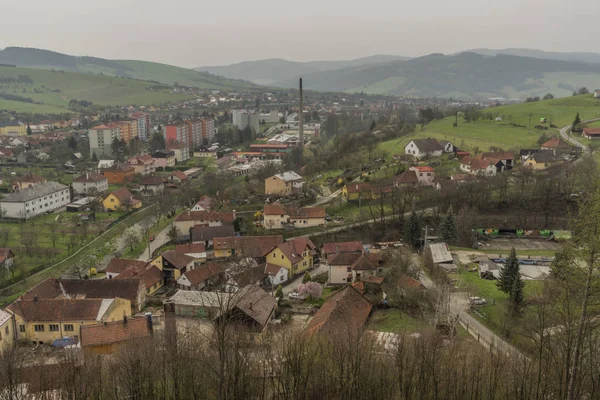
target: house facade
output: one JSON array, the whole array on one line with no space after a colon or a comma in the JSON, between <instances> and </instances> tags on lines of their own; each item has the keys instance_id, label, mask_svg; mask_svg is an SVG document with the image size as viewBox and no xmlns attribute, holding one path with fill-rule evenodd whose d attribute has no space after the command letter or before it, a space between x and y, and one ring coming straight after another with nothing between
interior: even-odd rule
<instances>
[{"instance_id":1,"label":"house facade","mask_svg":"<svg viewBox=\"0 0 600 400\"><path fill-rule=\"evenodd\" d=\"M150 194L156 195L164 191L164 181L160 176L148 175L150 176L145 176L141 178L139 184L143 192Z\"/></svg>"},{"instance_id":2,"label":"house facade","mask_svg":"<svg viewBox=\"0 0 600 400\"><path fill-rule=\"evenodd\" d=\"M376 254L366 253L341 253L330 255L327 260L329 271L329 283L335 285L355 282L370 276L375 276L378 272L378 258Z\"/></svg>"},{"instance_id":3,"label":"house facade","mask_svg":"<svg viewBox=\"0 0 600 400\"><path fill-rule=\"evenodd\" d=\"M122 184L128 182L132 180L135 173L135 169L130 165L126 164L117 163L108 168L102 170L103 175L107 178L109 184Z\"/></svg>"},{"instance_id":4,"label":"house facade","mask_svg":"<svg viewBox=\"0 0 600 400\"><path fill-rule=\"evenodd\" d=\"M466 156L461 159L460 164L460 170L469 174L483 176L495 176L497 172L497 168L495 164L489 160L484 159L480 157L474 157Z\"/></svg>"},{"instance_id":5,"label":"house facade","mask_svg":"<svg viewBox=\"0 0 600 400\"><path fill-rule=\"evenodd\" d=\"M70 336L79 335L81 326L94 325L118 320L131 315L131 301L119 298L110 298L108 299L41 299L19 300L7 308L14 316L16 331L16 339L20 341L26 341L38 344L50 344L57 340Z\"/></svg>"},{"instance_id":6,"label":"house facade","mask_svg":"<svg viewBox=\"0 0 600 400\"><path fill-rule=\"evenodd\" d=\"M108 179L104 175L94 172L90 172L75 178L72 183L73 191L77 194L86 195L92 193L101 193L108 190Z\"/></svg>"},{"instance_id":7,"label":"house facade","mask_svg":"<svg viewBox=\"0 0 600 400\"><path fill-rule=\"evenodd\" d=\"M302 228L320 226L325 224L326 213L324 207L307 207L296 209L287 209L280 204L268 204L264 206L263 214L264 220L264 226L268 229L281 229L284 224L292 224L297 228Z\"/></svg>"},{"instance_id":8,"label":"house facade","mask_svg":"<svg viewBox=\"0 0 600 400\"><path fill-rule=\"evenodd\" d=\"M288 271L288 276L291 277L301 274L313 267L313 257L316 253L316 247L309 238L299 237L280 244L266 254L266 261L271 264L280 266L286 268Z\"/></svg>"},{"instance_id":9,"label":"house facade","mask_svg":"<svg viewBox=\"0 0 600 400\"><path fill-rule=\"evenodd\" d=\"M0 356L5 351L13 347L15 334L14 329L13 318L12 314L0 309Z\"/></svg>"},{"instance_id":10,"label":"house facade","mask_svg":"<svg viewBox=\"0 0 600 400\"><path fill-rule=\"evenodd\" d=\"M265 273L267 276L271 285L276 286L281 284L287 281L289 277L289 270L285 267L267 262L265 265Z\"/></svg>"},{"instance_id":11,"label":"house facade","mask_svg":"<svg viewBox=\"0 0 600 400\"><path fill-rule=\"evenodd\" d=\"M405 147L405 154L411 155L416 158L419 159L426 157L438 157L442 155L444 151L444 149L436 139L429 138L427 139L415 139L410 141Z\"/></svg>"},{"instance_id":12,"label":"house facade","mask_svg":"<svg viewBox=\"0 0 600 400\"><path fill-rule=\"evenodd\" d=\"M265 179L265 194L269 195L271 194L275 195L288 196L302 191L304 183L303 178L292 170L284 173L277 174Z\"/></svg>"},{"instance_id":13,"label":"house facade","mask_svg":"<svg viewBox=\"0 0 600 400\"><path fill-rule=\"evenodd\" d=\"M223 226L223 225L232 224L236 218L235 213L224 213L204 211L187 211L179 215L175 220L175 226L183 233L188 233L194 226L201 225L212 227Z\"/></svg>"},{"instance_id":14,"label":"house facade","mask_svg":"<svg viewBox=\"0 0 600 400\"><path fill-rule=\"evenodd\" d=\"M155 162L156 167L167 168L171 168L175 166L176 162L175 152L172 150L167 149L163 150L158 150L153 154L153 158Z\"/></svg>"},{"instance_id":15,"label":"house facade","mask_svg":"<svg viewBox=\"0 0 600 400\"><path fill-rule=\"evenodd\" d=\"M103 201L103 206L106 210L111 211L116 211L122 209L138 209L142 207L142 202L134 198L127 188L121 188L109 194Z\"/></svg>"},{"instance_id":16,"label":"house facade","mask_svg":"<svg viewBox=\"0 0 600 400\"><path fill-rule=\"evenodd\" d=\"M68 187L57 182L49 181L51 182L42 183L22 190L16 193L11 194L0 200L0 208L4 216L8 218L19 219L27 219L44 213L51 212L60 208L64 207L71 202L70 191Z\"/></svg>"},{"instance_id":17,"label":"house facade","mask_svg":"<svg viewBox=\"0 0 600 400\"><path fill-rule=\"evenodd\" d=\"M416 173L417 181L419 185L428 186L434 186L435 172L433 168L428 166L411 166L408 171L413 171Z\"/></svg>"},{"instance_id":18,"label":"house facade","mask_svg":"<svg viewBox=\"0 0 600 400\"><path fill-rule=\"evenodd\" d=\"M155 160L149 155L138 156L132 157L128 160L128 164L134 168L134 173L140 175L144 176L146 175L150 175L154 173L156 168L155 165Z\"/></svg>"}]
</instances>

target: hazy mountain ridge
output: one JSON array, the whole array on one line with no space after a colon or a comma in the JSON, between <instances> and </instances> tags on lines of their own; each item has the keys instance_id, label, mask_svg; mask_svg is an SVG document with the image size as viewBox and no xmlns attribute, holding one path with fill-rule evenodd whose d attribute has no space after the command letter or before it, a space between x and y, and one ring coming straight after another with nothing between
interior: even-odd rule
<instances>
[{"instance_id":1,"label":"hazy mountain ridge","mask_svg":"<svg viewBox=\"0 0 600 400\"><path fill-rule=\"evenodd\" d=\"M0 51L0 64L11 64L24 67L61 70L72 72L92 73L154 81L171 85L176 83L186 86L192 86L201 88L220 89L243 90L256 87L251 83L237 79L235 80L221 77L193 70L165 64L144 61L130 60L111 60L95 57L85 56L79 57L41 49L17 47L8 47Z\"/></svg>"},{"instance_id":2,"label":"hazy mountain ridge","mask_svg":"<svg viewBox=\"0 0 600 400\"><path fill-rule=\"evenodd\" d=\"M382 64L390 62L409 59L409 57L386 55L374 55L372 56L349 60L331 61L319 61L301 62L291 61L279 58L275 58L253 61L246 61L229 65L219 66L207 66L195 68L195 70L206 72L217 75L235 79L242 79L264 85L271 85L284 80L295 79L299 76L317 72L329 71L347 68Z\"/></svg>"}]
</instances>

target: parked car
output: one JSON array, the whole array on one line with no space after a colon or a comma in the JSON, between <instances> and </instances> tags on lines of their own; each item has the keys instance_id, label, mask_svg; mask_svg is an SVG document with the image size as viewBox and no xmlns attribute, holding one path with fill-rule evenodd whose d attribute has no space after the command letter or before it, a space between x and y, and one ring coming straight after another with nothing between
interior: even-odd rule
<instances>
[{"instance_id":1,"label":"parked car","mask_svg":"<svg viewBox=\"0 0 600 400\"><path fill-rule=\"evenodd\" d=\"M487 302L485 299L478 297L471 297L470 296L469 301L470 306L482 306L487 304Z\"/></svg>"},{"instance_id":2,"label":"parked car","mask_svg":"<svg viewBox=\"0 0 600 400\"><path fill-rule=\"evenodd\" d=\"M288 294L288 297L293 300L305 300L306 296L300 294L296 292L292 292Z\"/></svg>"}]
</instances>

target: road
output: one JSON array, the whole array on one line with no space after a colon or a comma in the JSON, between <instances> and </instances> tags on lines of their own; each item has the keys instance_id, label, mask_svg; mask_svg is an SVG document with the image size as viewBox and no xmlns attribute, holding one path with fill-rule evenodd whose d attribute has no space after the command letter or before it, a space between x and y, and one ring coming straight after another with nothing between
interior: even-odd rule
<instances>
[{"instance_id":1,"label":"road","mask_svg":"<svg viewBox=\"0 0 600 400\"><path fill-rule=\"evenodd\" d=\"M576 139L569 135L569 131L571 127L571 124L560 129L560 134L563 139L573 145L582 149L586 152L590 152L588 147L584 145ZM597 118L588 120L582 122L582 124L591 123L591 122L600 121L600 118Z\"/></svg>"},{"instance_id":2,"label":"road","mask_svg":"<svg viewBox=\"0 0 600 400\"><path fill-rule=\"evenodd\" d=\"M515 355L519 357L524 357L516 348L505 341L475 318L468 313L469 307L468 294L461 292L452 292L450 295L450 311L451 315L457 315L459 323L481 344L485 347L493 351L502 353L508 355ZM432 289L438 286L422 271L420 277L421 283L428 289ZM415 256L412 261L420 267L420 260Z\"/></svg>"},{"instance_id":3,"label":"road","mask_svg":"<svg viewBox=\"0 0 600 400\"><path fill-rule=\"evenodd\" d=\"M154 241L149 243L150 247L150 254L152 253L161 246L165 244L169 241L168 234L169 228L170 230L170 225L163 229L160 233L154 237ZM150 261L149 252L147 246L145 250L142 254L138 259L142 261Z\"/></svg>"}]
</instances>

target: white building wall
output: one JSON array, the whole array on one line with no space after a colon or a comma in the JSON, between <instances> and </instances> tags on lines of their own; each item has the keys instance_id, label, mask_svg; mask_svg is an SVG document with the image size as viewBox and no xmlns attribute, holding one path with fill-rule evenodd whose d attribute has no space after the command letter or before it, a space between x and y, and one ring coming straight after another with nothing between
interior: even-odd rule
<instances>
[{"instance_id":1,"label":"white building wall","mask_svg":"<svg viewBox=\"0 0 600 400\"><path fill-rule=\"evenodd\" d=\"M30 218L44 213L49 211L53 211L57 209L65 206L70 203L70 196L69 189L64 189L52 194L23 202L4 202L0 203L0 207L8 218Z\"/></svg>"},{"instance_id":2,"label":"white building wall","mask_svg":"<svg viewBox=\"0 0 600 400\"><path fill-rule=\"evenodd\" d=\"M344 284L349 283L347 279L351 272L347 272L348 266L329 266L329 284Z\"/></svg>"}]
</instances>

